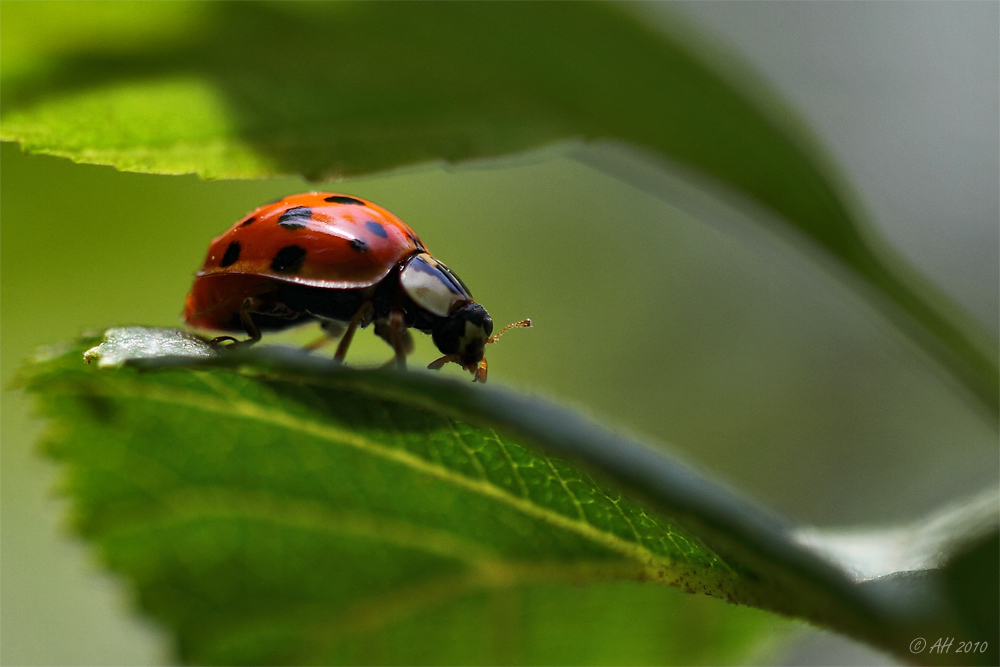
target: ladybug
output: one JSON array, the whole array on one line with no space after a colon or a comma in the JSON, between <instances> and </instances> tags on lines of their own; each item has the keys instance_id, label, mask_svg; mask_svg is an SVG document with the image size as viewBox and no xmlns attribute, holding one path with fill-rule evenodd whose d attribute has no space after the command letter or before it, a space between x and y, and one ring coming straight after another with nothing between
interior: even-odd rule
<instances>
[{"instance_id":1,"label":"ladybug","mask_svg":"<svg viewBox=\"0 0 1000 667\"><path fill-rule=\"evenodd\" d=\"M429 334L443 355L428 366L435 370L452 361L473 374L474 381L485 382L488 374L483 348L510 328L530 326L530 320L513 323L492 337L493 321L460 279L432 255L414 231L391 212L371 202L342 194L314 192L289 196L256 209L212 242L187 298L183 318L189 325L211 330L248 333L245 342L226 335L215 339L214 344L252 345L261 339L263 331L276 331L318 320L326 335L306 348L316 349L340 336L334 359L343 361L356 329L374 325L374 332L393 347L397 366L405 368L405 357L414 349L410 328Z\"/></svg>"}]
</instances>

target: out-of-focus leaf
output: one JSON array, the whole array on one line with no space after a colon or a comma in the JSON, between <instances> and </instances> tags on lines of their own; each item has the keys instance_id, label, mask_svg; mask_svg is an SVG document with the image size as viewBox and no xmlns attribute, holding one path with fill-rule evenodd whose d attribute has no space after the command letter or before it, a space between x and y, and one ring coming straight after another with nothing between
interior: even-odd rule
<instances>
[{"instance_id":1,"label":"out-of-focus leaf","mask_svg":"<svg viewBox=\"0 0 1000 667\"><path fill-rule=\"evenodd\" d=\"M899 279L901 269L876 252L814 155L786 121L761 112L752 101L668 36L644 24L622 4L581 3L202 3L128 3L35 3L7 2L3 6L1 138L20 142L25 149L136 171L244 178L299 173L314 179L373 171L435 160L457 161L509 154L568 139L610 139L640 146L692 168L763 203L873 286L928 350L956 375L997 420L1000 391L995 345L971 339L954 308Z\"/></svg>"},{"instance_id":2,"label":"out-of-focus leaf","mask_svg":"<svg viewBox=\"0 0 1000 667\"><path fill-rule=\"evenodd\" d=\"M698 602L720 635L701 650L682 636L696 625L685 622L669 633L659 625L676 612L674 599L624 582L659 584L809 620L903 655L914 628L951 628L949 610L912 609L866 591L794 539L788 526L652 449L542 401L422 373L360 372L296 350L274 348L219 354L202 344L196 356L157 356L165 350L200 346L183 331L131 329L109 330L105 344L86 352L88 361L111 360L103 367L82 364L80 356L94 341L71 347L31 366L22 378L52 422L45 450L67 466L66 490L74 499L77 528L98 545L107 564L133 581L144 609L176 632L182 657L194 662L711 662L739 659L768 617L733 616ZM663 644L621 641L621 613L640 613L637 633L666 632ZM931 662L949 662L950 656L927 656ZM553 649L552 636L567 645Z\"/></svg>"},{"instance_id":3,"label":"out-of-focus leaf","mask_svg":"<svg viewBox=\"0 0 1000 667\"><path fill-rule=\"evenodd\" d=\"M962 622L965 633L956 640L976 644L975 661L984 664L1000 664L1000 534L995 527L992 533L971 542L958 552L945 567L946 583L951 600Z\"/></svg>"},{"instance_id":4,"label":"out-of-focus leaf","mask_svg":"<svg viewBox=\"0 0 1000 667\"><path fill-rule=\"evenodd\" d=\"M892 606L908 608L917 617L946 617L948 608L954 611L955 618L947 624L912 624L912 640L931 638L926 644L914 644L911 650L916 660L929 662L936 656L930 649L938 638L955 641L948 650L958 664L997 665L1000 600L1000 550L996 529L1000 518L1000 490L993 488L907 525L883 529L841 530L799 529L797 535L800 544L825 554L857 579L868 595Z\"/></svg>"},{"instance_id":5,"label":"out-of-focus leaf","mask_svg":"<svg viewBox=\"0 0 1000 667\"><path fill-rule=\"evenodd\" d=\"M905 525L888 528L836 529L803 528L796 531L797 540L802 544L823 553L858 579L864 580L877 578L901 571L917 571L944 568L950 559L993 531L1000 520L1000 488L991 488L971 497L942 508L930 515Z\"/></svg>"}]
</instances>

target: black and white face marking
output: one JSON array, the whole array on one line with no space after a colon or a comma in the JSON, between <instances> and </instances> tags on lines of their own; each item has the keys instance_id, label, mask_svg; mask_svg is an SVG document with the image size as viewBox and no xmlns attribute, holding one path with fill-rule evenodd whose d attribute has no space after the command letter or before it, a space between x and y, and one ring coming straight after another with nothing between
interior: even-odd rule
<instances>
[{"instance_id":1,"label":"black and white face marking","mask_svg":"<svg viewBox=\"0 0 1000 667\"><path fill-rule=\"evenodd\" d=\"M432 337L439 350L445 355L458 355L463 366L472 367L483 358L484 347L493 330L492 319L481 305L470 302L453 313L432 331Z\"/></svg>"},{"instance_id":2,"label":"black and white face marking","mask_svg":"<svg viewBox=\"0 0 1000 667\"><path fill-rule=\"evenodd\" d=\"M489 324L489 332L482 322L466 321L464 331L459 339L459 348L457 353L467 366L472 366L483 358L485 345L492 329L492 320L485 316Z\"/></svg>"},{"instance_id":3,"label":"black and white face marking","mask_svg":"<svg viewBox=\"0 0 1000 667\"><path fill-rule=\"evenodd\" d=\"M415 256L409 261L400 274L400 284L409 298L422 308L439 317L446 317L460 307L472 301L472 296L464 285L448 268L426 253L422 253Z\"/></svg>"}]
</instances>

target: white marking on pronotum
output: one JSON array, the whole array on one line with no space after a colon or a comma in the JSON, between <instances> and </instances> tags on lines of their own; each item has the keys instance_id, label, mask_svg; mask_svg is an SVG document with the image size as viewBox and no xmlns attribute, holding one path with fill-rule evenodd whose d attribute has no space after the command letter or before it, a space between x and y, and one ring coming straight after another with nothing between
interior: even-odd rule
<instances>
[{"instance_id":1,"label":"white marking on pronotum","mask_svg":"<svg viewBox=\"0 0 1000 667\"><path fill-rule=\"evenodd\" d=\"M419 306L440 317L446 317L458 305L469 301L469 296L459 291L440 269L437 261L427 254L420 254L413 258L400 274L400 284L408 296Z\"/></svg>"}]
</instances>

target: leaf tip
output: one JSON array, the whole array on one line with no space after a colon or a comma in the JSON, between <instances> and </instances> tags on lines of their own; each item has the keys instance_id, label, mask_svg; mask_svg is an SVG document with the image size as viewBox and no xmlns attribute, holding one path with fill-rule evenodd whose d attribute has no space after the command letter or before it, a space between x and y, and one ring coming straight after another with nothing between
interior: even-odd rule
<instances>
[{"instance_id":1,"label":"leaf tip","mask_svg":"<svg viewBox=\"0 0 1000 667\"><path fill-rule=\"evenodd\" d=\"M109 329L105 334L102 342L83 353L84 361L89 364L96 361L99 367L118 367L131 360L173 356L202 357L214 356L216 352L208 342L188 332L178 329L169 329L135 326Z\"/></svg>"}]
</instances>

